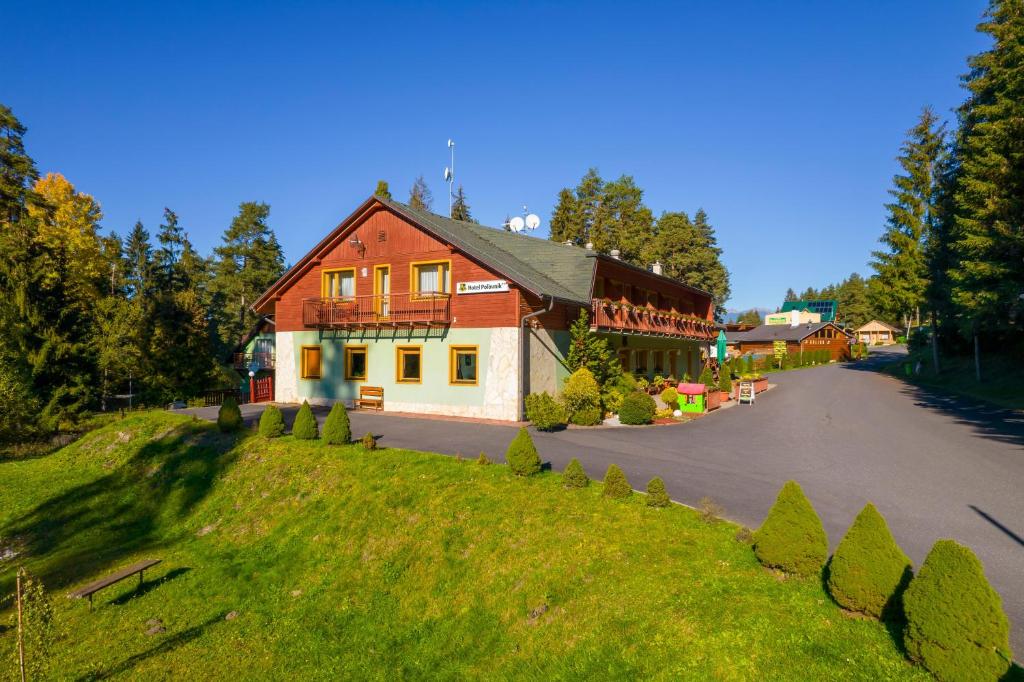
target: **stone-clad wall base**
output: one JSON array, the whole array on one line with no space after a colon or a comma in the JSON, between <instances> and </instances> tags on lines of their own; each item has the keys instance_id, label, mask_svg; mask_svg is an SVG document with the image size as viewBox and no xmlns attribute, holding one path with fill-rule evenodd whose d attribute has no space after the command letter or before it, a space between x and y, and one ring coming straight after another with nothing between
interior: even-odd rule
<instances>
[{"instance_id":1,"label":"stone-clad wall base","mask_svg":"<svg viewBox=\"0 0 1024 682\"><path fill-rule=\"evenodd\" d=\"M292 403L299 402L298 387L297 383L298 377L298 370L296 366L296 355L294 345L294 337L292 332L277 332L275 344L276 361L275 384L275 401L281 403Z\"/></svg>"}]
</instances>

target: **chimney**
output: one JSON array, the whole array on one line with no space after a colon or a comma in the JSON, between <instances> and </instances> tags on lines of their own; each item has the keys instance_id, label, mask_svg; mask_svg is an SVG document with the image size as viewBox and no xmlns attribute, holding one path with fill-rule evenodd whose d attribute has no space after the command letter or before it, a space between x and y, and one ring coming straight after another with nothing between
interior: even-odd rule
<instances>
[{"instance_id":1,"label":"chimney","mask_svg":"<svg viewBox=\"0 0 1024 682\"><path fill-rule=\"evenodd\" d=\"M657 260L651 265L651 270L654 274L659 275L663 275L663 268L661 262Z\"/></svg>"},{"instance_id":2,"label":"chimney","mask_svg":"<svg viewBox=\"0 0 1024 682\"><path fill-rule=\"evenodd\" d=\"M619 260L620 258L620 250L616 249L612 249L609 254L613 259Z\"/></svg>"}]
</instances>

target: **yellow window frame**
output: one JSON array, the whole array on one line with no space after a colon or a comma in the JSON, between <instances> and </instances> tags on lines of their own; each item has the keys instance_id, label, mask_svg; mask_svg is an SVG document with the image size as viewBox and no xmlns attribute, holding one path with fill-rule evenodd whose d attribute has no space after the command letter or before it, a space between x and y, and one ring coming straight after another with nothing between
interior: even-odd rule
<instances>
[{"instance_id":1,"label":"yellow window frame","mask_svg":"<svg viewBox=\"0 0 1024 682\"><path fill-rule=\"evenodd\" d=\"M358 280L355 267L346 267L342 268L335 268L325 269L321 271L321 296L324 298L329 298L328 285L329 275L346 272L351 272L353 281L353 299L357 294Z\"/></svg>"},{"instance_id":2,"label":"yellow window frame","mask_svg":"<svg viewBox=\"0 0 1024 682\"><path fill-rule=\"evenodd\" d=\"M450 296L452 290L451 283L452 274L451 259L437 259L439 260L419 261L410 262L409 269L409 273L410 291L414 299L418 299L435 297L445 297ZM427 265L446 265L447 274L442 285L444 288L443 292L433 292L421 294L419 290L419 279L417 275L417 267Z\"/></svg>"},{"instance_id":3,"label":"yellow window frame","mask_svg":"<svg viewBox=\"0 0 1024 682\"><path fill-rule=\"evenodd\" d=\"M423 354L421 345L396 346L396 383L409 384L417 384L422 383L423 369ZM419 356L419 376L414 379L402 378L403 360L404 355L414 353Z\"/></svg>"},{"instance_id":4,"label":"yellow window frame","mask_svg":"<svg viewBox=\"0 0 1024 682\"><path fill-rule=\"evenodd\" d=\"M460 386L476 386L479 382L480 365L479 364L479 347L476 345L451 345L449 353L449 384ZM458 357L461 354L467 354L472 353L476 359L476 370L474 380L470 381L457 379Z\"/></svg>"},{"instance_id":5,"label":"yellow window frame","mask_svg":"<svg viewBox=\"0 0 1024 682\"><path fill-rule=\"evenodd\" d=\"M318 380L322 378L322 368L323 362L322 347L319 345L302 345L300 351L300 377L303 379ZM316 365L316 373L313 375L307 353L311 351L315 351L317 360Z\"/></svg>"},{"instance_id":6,"label":"yellow window frame","mask_svg":"<svg viewBox=\"0 0 1024 682\"><path fill-rule=\"evenodd\" d=\"M368 372L368 345L346 345L344 349L344 368L345 366L344 376L346 381L366 381ZM357 352L361 352L364 356L364 376L358 378L352 374L352 356Z\"/></svg>"}]
</instances>

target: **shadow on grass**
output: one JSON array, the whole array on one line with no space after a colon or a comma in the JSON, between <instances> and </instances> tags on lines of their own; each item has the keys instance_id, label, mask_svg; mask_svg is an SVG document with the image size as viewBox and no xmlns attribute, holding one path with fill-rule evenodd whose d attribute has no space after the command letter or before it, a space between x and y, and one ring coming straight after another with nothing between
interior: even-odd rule
<instances>
[{"instance_id":1,"label":"shadow on grass","mask_svg":"<svg viewBox=\"0 0 1024 682\"><path fill-rule=\"evenodd\" d=\"M143 582L142 585L135 588L108 601L108 605L123 605L156 589L164 584L177 578L191 571L190 567L180 567L172 570L157 579Z\"/></svg>"},{"instance_id":2,"label":"shadow on grass","mask_svg":"<svg viewBox=\"0 0 1024 682\"><path fill-rule=\"evenodd\" d=\"M159 656L168 652L199 637L207 628L216 623L223 621L226 613L220 613L204 622L180 632L168 635L157 645L147 650L131 656L110 668L98 673L91 673L78 678L80 682L108 679L130 671L139 663L155 656Z\"/></svg>"},{"instance_id":3,"label":"shadow on grass","mask_svg":"<svg viewBox=\"0 0 1024 682\"><path fill-rule=\"evenodd\" d=\"M1000 678L1000 682L1024 682L1024 667L1018 664L1014 663L1006 673Z\"/></svg>"},{"instance_id":4,"label":"shadow on grass","mask_svg":"<svg viewBox=\"0 0 1024 682\"><path fill-rule=\"evenodd\" d=\"M186 516L208 493L221 474L237 458L236 437L219 434L215 428L203 423L181 424L159 439L146 442L127 462L108 474L54 496L0 530L1 536L21 538L31 570L51 589L59 588L105 569L134 553L158 549L173 539L169 535L177 522ZM0 593L13 592L14 572L9 570L0 582Z\"/></svg>"},{"instance_id":5,"label":"shadow on grass","mask_svg":"<svg viewBox=\"0 0 1024 682\"><path fill-rule=\"evenodd\" d=\"M905 632L907 623L903 605L903 596L913 578L913 570L908 566L904 571L894 593L890 596L882 610L882 615L878 620L885 628L893 644L899 653L906 658L908 654L905 644ZM832 602L846 613L873 620L873 617L849 611L846 607L838 602L832 594L829 585L833 556L829 556L821 573L821 586Z\"/></svg>"}]
</instances>

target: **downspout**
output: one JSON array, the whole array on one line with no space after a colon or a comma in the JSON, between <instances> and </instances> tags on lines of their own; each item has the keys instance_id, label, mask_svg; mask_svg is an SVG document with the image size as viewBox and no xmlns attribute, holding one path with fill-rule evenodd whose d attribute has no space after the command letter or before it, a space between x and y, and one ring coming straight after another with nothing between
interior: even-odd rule
<instances>
[{"instance_id":1,"label":"downspout","mask_svg":"<svg viewBox=\"0 0 1024 682\"><path fill-rule=\"evenodd\" d=\"M519 329L521 336L519 347L519 358L518 360L519 374L517 402L517 410L518 418L521 422L525 417L525 409L524 405L525 393L524 389L526 380L525 371L525 346L528 338L525 332L526 324L528 319L537 317L552 310L554 305L554 297L549 297L547 308L536 311L525 315L520 318Z\"/></svg>"}]
</instances>

